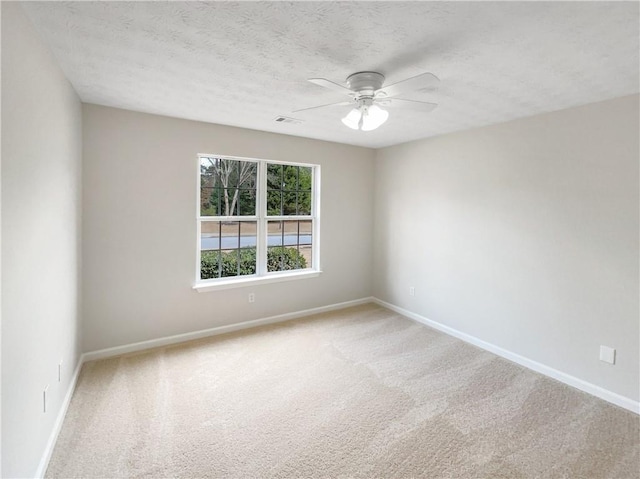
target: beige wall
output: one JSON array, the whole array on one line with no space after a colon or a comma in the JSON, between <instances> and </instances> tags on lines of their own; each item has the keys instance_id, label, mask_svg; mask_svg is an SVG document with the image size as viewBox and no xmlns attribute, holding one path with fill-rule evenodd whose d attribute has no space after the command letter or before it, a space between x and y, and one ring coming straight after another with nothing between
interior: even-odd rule
<instances>
[{"instance_id":1,"label":"beige wall","mask_svg":"<svg viewBox=\"0 0 640 479\"><path fill-rule=\"evenodd\" d=\"M83 111L84 141L83 250L84 350L89 351L224 325L366 297L371 293L373 150L262 132L151 115L85 104ZM322 169L321 277L213 292L199 293L191 289L195 279L197 153L208 153L320 164ZM255 303L248 304L248 292L255 292Z\"/></svg>"},{"instance_id":2,"label":"beige wall","mask_svg":"<svg viewBox=\"0 0 640 479\"><path fill-rule=\"evenodd\" d=\"M376 158L375 197L374 296L505 349L637 401L639 396L639 283L638 279L639 213L639 99L637 95L379 150ZM598 360L600 344L617 348L617 363L614 367ZM415 297L409 296L409 286L415 286Z\"/></svg>"},{"instance_id":3,"label":"beige wall","mask_svg":"<svg viewBox=\"0 0 640 479\"><path fill-rule=\"evenodd\" d=\"M35 475L79 358L79 296L81 157L81 104L73 89L17 4L2 1L2 313L2 477L31 477ZM43 388L48 385L48 411L43 414ZM57 382L58 362L63 359L62 382Z\"/></svg>"}]
</instances>

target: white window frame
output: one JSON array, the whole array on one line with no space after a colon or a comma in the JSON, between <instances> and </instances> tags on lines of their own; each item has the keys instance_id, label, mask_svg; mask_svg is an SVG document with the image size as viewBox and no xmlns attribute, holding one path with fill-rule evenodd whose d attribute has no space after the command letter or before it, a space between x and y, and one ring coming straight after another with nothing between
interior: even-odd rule
<instances>
[{"instance_id":1,"label":"white window frame","mask_svg":"<svg viewBox=\"0 0 640 479\"><path fill-rule=\"evenodd\" d=\"M196 210L196 263L195 282L192 289L203 292L250 286L261 284L302 279L316 277L321 274L320 263L320 165L306 163L250 158L216 154L198 154L197 161L196 189L197 193ZM208 279L204 280L200 279L201 257L201 223L212 218L200 216L201 208L200 197L201 193L200 174L201 159L211 157L231 160L255 162L257 166L256 209L257 214L253 216L218 216L214 217L216 221L255 221L257 226L256 241L256 274L232 277ZM267 272L267 221L286 221L289 220L312 220L312 267L304 269L274 272ZM308 167L312 169L311 215L293 215L267 216L267 164L277 164Z\"/></svg>"}]
</instances>

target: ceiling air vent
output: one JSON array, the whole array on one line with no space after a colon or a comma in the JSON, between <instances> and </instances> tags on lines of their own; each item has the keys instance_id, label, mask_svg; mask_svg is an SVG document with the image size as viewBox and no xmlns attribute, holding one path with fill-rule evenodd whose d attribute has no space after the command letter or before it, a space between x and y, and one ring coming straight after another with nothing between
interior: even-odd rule
<instances>
[{"instance_id":1,"label":"ceiling air vent","mask_svg":"<svg viewBox=\"0 0 640 479\"><path fill-rule=\"evenodd\" d=\"M275 118L275 121L280 123L297 124L302 124L303 120L287 117L283 116L279 116Z\"/></svg>"}]
</instances>

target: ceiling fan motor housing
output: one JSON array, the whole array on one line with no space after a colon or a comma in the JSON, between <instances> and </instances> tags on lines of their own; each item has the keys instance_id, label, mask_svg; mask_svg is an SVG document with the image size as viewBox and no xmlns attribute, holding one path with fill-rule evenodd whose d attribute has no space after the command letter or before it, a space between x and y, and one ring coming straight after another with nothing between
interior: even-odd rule
<instances>
[{"instance_id":1,"label":"ceiling fan motor housing","mask_svg":"<svg viewBox=\"0 0 640 479\"><path fill-rule=\"evenodd\" d=\"M349 88L356 93L358 98L369 97L373 97L375 91L379 90L383 85L385 78L382 74L375 72L359 72L351 75L345 80Z\"/></svg>"}]
</instances>

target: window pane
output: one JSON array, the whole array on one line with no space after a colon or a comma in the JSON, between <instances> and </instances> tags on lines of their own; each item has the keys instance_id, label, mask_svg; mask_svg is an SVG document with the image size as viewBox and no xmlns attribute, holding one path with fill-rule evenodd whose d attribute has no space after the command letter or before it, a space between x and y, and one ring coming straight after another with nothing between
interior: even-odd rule
<instances>
[{"instance_id":1,"label":"window pane","mask_svg":"<svg viewBox=\"0 0 640 479\"><path fill-rule=\"evenodd\" d=\"M312 234L313 226L312 221L298 221L299 227L299 243L305 245L312 244Z\"/></svg>"},{"instance_id":2,"label":"window pane","mask_svg":"<svg viewBox=\"0 0 640 479\"><path fill-rule=\"evenodd\" d=\"M297 193L294 191L284 191L282 195L283 197L282 211L282 215L295 215L297 211Z\"/></svg>"},{"instance_id":3,"label":"window pane","mask_svg":"<svg viewBox=\"0 0 640 479\"><path fill-rule=\"evenodd\" d=\"M267 190L280 190L282 187L282 165L276 164L267 164Z\"/></svg>"},{"instance_id":4,"label":"window pane","mask_svg":"<svg viewBox=\"0 0 640 479\"><path fill-rule=\"evenodd\" d=\"M311 215L311 192L298 192L297 209L298 207L297 215Z\"/></svg>"},{"instance_id":5,"label":"window pane","mask_svg":"<svg viewBox=\"0 0 640 479\"><path fill-rule=\"evenodd\" d=\"M267 167L267 215L272 216L307 215L311 215L312 181L312 168L293 165L279 165L269 164Z\"/></svg>"},{"instance_id":6,"label":"window pane","mask_svg":"<svg viewBox=\"0 0 640 479\"><path fill-rule=\"evenodd\" d=\"M200 273L201 279L211 279L219 277L219 262L220 252L216 250L212 250L208 251L201 251L201 269Z\"/></svg>"},{"instance_id":7,"label":"window pane","mask_svg":"<svg viewBox=\"0 0 640 479\"><path fill-rule=\"evenodd\" d=\"M201 226L201 279L205 279L245 275L251 275L256 273L256 253L257 225L255 221L236 222L202 221Z\"/></svg>"},{"instance_id":8,"label":"window pane","mask_svg":"<svg viewBox=\"0 0 640 479\"><path fill-rule=\"evenodd\" d=\"M299 167L291 165L283 165L283 180L282 189L286 191L294 191L298 189L298 179Z\"/></svg>"},{"instance_id":9,"label":"window pane","mask_svg":"<svg viewBox=\"0 0 640 479\"><path fill-rule=\"evenodd\" d=\"M201 216L217 216L221 214L222 208L222 188L205 187L201 187Z\"/></svg>"},{"instance_id":10,"label":"window pane","mask_svg":"<svg viewBox=\"0 0 640 479\"><path fill-rule=\"evenodd\" d=\"M238 211L236 214L240 216L244 216L255 215L256 205L256 194L255 189L242 188L239 193L238 202Z\"/></svg>"},{"instance_id":11,"label":"window pane","mask_svg":"<svg viewBox=\"0 0 640 479\"><path fill-rule=\"evenodd\" d=\"M299 179L298 190L302 191L311 192L312 188L312 167L299 167Z\"/></svg>"},{"instance_id":12,"label":"window pane","mask_svg":"<svg viewBox=\"0 0 640 479\"><path fill-rule=\"evenodd\" d=\"M208 221L202 221L201 224L201 236L200 243L201 251L218 250L220 247L220 240L219 242L221 224L220 222Z\"/></svg>"},{"instance_id":13,"label":"window pane","mask_svg":"<svg viewBox=\"0 0 640 479\"><path fill-rule=\"evenodd\" d=\"M200 157L201 216L244 216L256 214L256 194L257 164L253 162L211 157Z\"/></svg>"},{"instance_id":14,"label":"window pane","mask_svg":"<svg viewBox=\"0 0 640 479\"><path fill-rule=\"evenodd\" d=\"M267 226L268 236L267 268L268 272L292 270L297 269L303 269L312 267L312 221L269 221Z\"/></svg>"},{"instance_id":15,"label":"window pane","mask_svg":"<svg viewBox=\"0 0 640 479\"><path fill-rule=\"evenodd\" d=\"M282 211L281 207L282 197L282 193L279 191L274 191L272 190L267 192L267 214L271 216L280 216Z\"/></svg>"}]
</instances>

